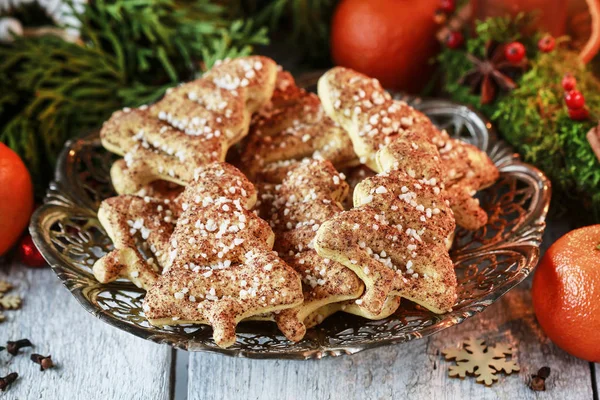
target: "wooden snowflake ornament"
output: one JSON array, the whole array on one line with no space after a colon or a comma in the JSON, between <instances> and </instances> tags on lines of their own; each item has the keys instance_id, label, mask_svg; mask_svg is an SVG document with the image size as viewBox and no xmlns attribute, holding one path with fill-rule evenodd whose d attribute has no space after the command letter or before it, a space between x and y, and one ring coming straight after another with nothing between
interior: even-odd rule
<instances>
[{"instance_id":1,"label":"wooden snowflake ornament","mask_svg":"<svg viewBox=\"0 0 600 400\"><path fill-rule=\"evenodd\" d=\"M455 360L456 366L449 366L449 376L464 379L467 373L476 376L476 382L489 386L498 381L497 373L503 371L506 375L521 370L514 360L507 360L506 357L513 355L511 346L504 344L497 344L494 346L486 346L485 341L479 339L469 338L463 344L463 348L448 348L443 350L442 353L447 360Z\"/></svg>"},{"instance_id":2,"label":"wooden snowflake ornament","mask_svg":"<svg viewBox=\"0 0 600 400\"><path fill-rule=\"evenodd\" d=\"M12 310L17 309L20 307L22 300L20 296L14 295L7 295L5 294L13 289L13 287L10 283L6 281L0 280L0 323L6 320L6 316L1 312L4 310Z\"/></svg>"},{"instance_id":3,"label":"wooden snowflake ornament","mask_svg":"<svg viewBox=\"0 0 600 400\"><path fill-rule=\"evenodd\" d=\"M12 284L9 283L9 282L2 280L0 280L0 295L1 295L8 292L9 291L13 288Z\"/></svg>"}]
</instances>

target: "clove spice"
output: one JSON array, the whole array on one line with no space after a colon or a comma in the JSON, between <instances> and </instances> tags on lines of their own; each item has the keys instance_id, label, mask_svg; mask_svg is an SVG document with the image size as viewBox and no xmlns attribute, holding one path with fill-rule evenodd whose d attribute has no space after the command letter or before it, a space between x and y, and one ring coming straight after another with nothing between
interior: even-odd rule
<instances>
[{"instance_id":1,"label":"clove spice","mask_svg":"<svg viewBox=\"0 0 600 400\"><path fill-rule=\"evenodd\" d=\"M11 355L16 356L21 348L27 347L31 347L33 346L31 342L27 339L19 339L21 340L13 341L8 341L7 344L6 349Z\"/></svg>"},{"instance_id":2,"label":"clove spice","mask_svg":"<svg viewBox=\"0 0 600 400\"><path fill-rule=\"evenodd\" d=\"M40 370L43 371L54 367L54 365L50 355L46 357L39 354L32 354L30 358L30 359L34 362L40 365Z\"/></svg>"},{"instance_id":3,"label":"clove spice","mask_svg":"<svg viewBox=\"0 0 600 400\"><path fill-rule=\"evenodd\" d=\"M545 381L549 376L551 371L549 367L546 366L539 369L537 374L532 374L532 379L530 383L530 388L535 391L546 391Z\"/></svg>"},{"instance_id":4,"label":"clove spice","mask_svg":"<svg viewBox=\"0 0 600 400\"><path fill-rule=\"evenodd\" d=\"M5 391L11 383L12 384L18 377L18 373L14 372L13 372L11 373L10 373L6 376L0 378L0 391Z\"/></svg>"}]
</instances>

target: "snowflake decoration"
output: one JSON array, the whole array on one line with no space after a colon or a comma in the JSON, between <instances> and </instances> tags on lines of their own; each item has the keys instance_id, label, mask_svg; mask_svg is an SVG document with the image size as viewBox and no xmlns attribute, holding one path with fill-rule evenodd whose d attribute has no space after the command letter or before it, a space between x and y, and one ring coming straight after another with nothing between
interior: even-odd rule
<instances>
[{"instance_id":1,"label":"snowflake decoration","mask_svg":"<svg viewBox=\"0 0 600 400\"><path fill-rule=\"evenodd\" d=\"M490 386L499 380L496 374L502 371L507 374L521 370L515 361L506 359L507 355L512 357L512 350L510 346L505 344L497 344L494 346L486 346L485 340L470 338L463 343L463 348L449 348L441 351L447 360L455 360L456 366L449 366L449 376L464 379L467 374L476 375L476 382Z\"/></svg>"},{"instance_id":2,"label":"snowflake decoration","mask_svg":"<svg viewBox=\"0 0 600 400\"><path fill-rule=\"evenodd\" d=\"M0 295L4 295L3 294L8 292L9 291L13 288L12 284L6 281L0 280Z\"/></svg>"},{"instance_id":3,"label":"snowflake decoration","mask_svg":"<svg viewBox=\"0 0 600 400\"><path fill-rule=\"evenodd\" d=\"M21 303L21 299L19 296L15 295L3 295L0 299L0 307L1 307L6 310L19 308L19 307Z\"/></svg>"},{"instance_id":4,"label":"snowflake decoration","mask_svg":"<svg viewBox=\"0 0 600 400\"><path fill-rule=\"evenodd\" d=\"M14 295L6 295L6 293L12 290L13 286L8 282L0 280L0 322L5 321L6 317L1 311L4 310L12 310L17 309L20 307L22 300L20 296Z\"/></svg>"}]
</instances>

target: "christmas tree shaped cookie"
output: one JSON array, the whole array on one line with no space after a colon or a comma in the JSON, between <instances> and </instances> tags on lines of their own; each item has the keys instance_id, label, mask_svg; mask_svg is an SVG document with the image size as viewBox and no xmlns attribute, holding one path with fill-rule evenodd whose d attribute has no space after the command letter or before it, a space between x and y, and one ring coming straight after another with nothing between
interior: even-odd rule
<instances>
[{"instance_id":1,"label":"christmas tree shaped cookie","mask_svg":"<svg viewBox=\"0 0 600 400\"><path fill-rule=\"evenodd\" d=\"M405 134L403 126L411 125L402 114L402 105L392 101L376 82L350 70L336 68L325 74L319 82L319 94L326 112L348 130L356 151L366 164L378 173L356 185L353 197L354 208L337 215L319 227L314 246L320 255L342 263L355 272L366 284L365 294L356 302L368 316L381 313L390 296L400 296L412 300L437 313L450 311L456 298L456 280L452 262L447 251L455 226L454 217L443 192L442 177L442 164L439 153L424 130L409 129Z\"/></svg>"},{"instance_id":2,"label":"christmas tree shaped cookie","mask_svg":"<svg viewBox=\"0 0 600 400\"><path fill-rule=\"evenodd\" d=\"M274 191L262 195L262 213L271 224L276 234L275 248L281 256L302 278L304 301L301 305L275 313L274 318L279 328L288 339L295 341L302 339L306 331L305 320L310 314L329 304L357 298L362 294L364 287L361 281L353 272L337 262L319 256L314 249L313 240L319 225L344 210L340 203L347 196L348 186L329 161L305 160L297 165ZM332 313L328 313L321 318L319 322Z\"/></svg>"},{"instance_id":3,"label":"christmas tree shaped cookie","mask_svg":"<svg viewBox=\"0 0 600 400\"><path fill-rule=\"evenodd\" d=\"M253 186L240 171L227 163L213 163L194 171L194 177L181 196L181 213L171 238L168 250L169 258L165 269L155 285L148 290L143 307L146 316L152 324L163 325L186 323L210 324L214 330L213 338L220 347L227 347L235 343L235 330L238 322L254 315L263 314L297 306L303 302L301 280L297 273L272 251L274 235L268 224L250 211L256 201L256 192Z\"/></svg>"},{"instance_id":4,"label":"christmas tree shaped cookie","mask_svg":"<svg viewBox=\"0 0 600 400\"><path fill-rule=\"evenodd\" d=\"M247 142L241 157L244 170L253 181L281 182L288 171L294 168L304 159L330 160L338 170L350 165L357 164L358 160L354 152L350 138L341 127L324 113L319 99L316 95L298 87L290 73L285 71L279 71L274 92L271 101L261 108L252 122Z\"/></svg>"},{"instance_id":5,"label":"christmas tree shaped cookie","mask_svg":"<svg viewBox=\"0 0 600 400\"><path fill-rule=\"evenodd\" d=\"M490 185L498 178L499 172L487 155L475 147L459 140L451 139L445 131L439 131L426 116L401 101L394 101L383 89L377 80L369 78L352 70L340 67L336 67L322 76L319 81L319 95L326 113L335 121L345 128L353 142L354 150L364 163L376 172L382 172L397 164L397 168L419 179L430 177L442 173L437 183L445 191L455 215L457 224L468 229L477 229L487 223L487 215L473 196L477 191ZM400 157L393 157L392 146L394 153ZM432 157L438 157L432 164Z\"/></svg>"},{"instance_id":6,"label":"christmas tree shaped cookie","mask_svg":"<svg viewBox=\"0 0 600 400\"><path fill-rule=\"evenodd\" d=\"M98 213L98 217L100 222L113 242L115 249L95 262L93 269L94 275L99 282L106 283L113 281L118 278L124 278L130 280L137 286L146 290L154 284L168 260L168 243L175 226L175 222L181 210L177 201L163 200L147 197L142 197L131 195L121 195L104 200L101 204ZM153 257L145 259L138 248L138 241Z\"/></svg>"},{"instance_id":7,"label":"christmas tree shaped cookie","mask_svg":"<svg viewBox=\"0 0 600 400\"><path fill-rule=\"evenodd\" d=\"M275 62L267 57L253 56L229 60L218 64L200 78L167 91L163 99L152 105L115 112L102 128L100 134L103 146L107 149L125 157L112 165L111 174L113 185L119 194L135 193L147 184L157 180L165 180L184 185L192 179L194 169L209 162L224 161L227 150L247 134L252 114L262 107L272 96L277 72Z\"/></svg>"}]
</instances>

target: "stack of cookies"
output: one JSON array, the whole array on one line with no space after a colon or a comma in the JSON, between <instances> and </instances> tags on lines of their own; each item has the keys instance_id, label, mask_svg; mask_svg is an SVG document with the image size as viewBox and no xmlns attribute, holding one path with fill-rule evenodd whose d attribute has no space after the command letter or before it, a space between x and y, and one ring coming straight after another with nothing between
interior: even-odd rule
<instances>
[{"instance_id":1,"label":"stack of cookies","mask_svg":"<svg viewBox=\"0 0 600 400\"><path fill-rule=\"evenodd\" d=\"M448 251L456 225L475 230L485 225L488 217L473 195L498 179L498 170L485 153L438 130L426 116L402 102L393 100L377 81L346 68L330 69L319 81L318 96L297 87L292 76L267 57L251 56L220 62L199 79L169 90L157 104L115 112L100 130L104 148L123 157L111 167L111 179L118 196L103 201L98 212L99 220L114 243L114 250L97 261L92 270L101 283L125 278L147 291L142 310L153 325L202 324L212 325L214 341L223 348L235 344L237 323L244 320L273 321L289 340L301 341L307 330L339 310L371 319L382 319L396 312L403 297L439 314L450 311L456 299L456 277ZM349 187L344 172L352 177Z\"/></svg>"}]
</instances>

